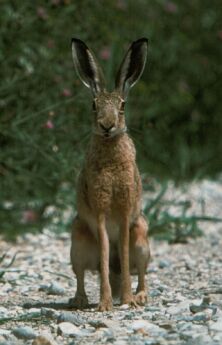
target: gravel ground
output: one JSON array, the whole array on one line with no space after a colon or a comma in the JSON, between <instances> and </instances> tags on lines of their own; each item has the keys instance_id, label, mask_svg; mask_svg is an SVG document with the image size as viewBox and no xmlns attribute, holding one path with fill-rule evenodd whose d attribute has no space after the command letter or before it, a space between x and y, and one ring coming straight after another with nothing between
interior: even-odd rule
<instances>
[{"instance_id":1,"label":"gravel ground","mask_svg":"<svg viewBox=\"0 0 222 345\"><path fill-rule=\"evenodd\" d=\"M28 234L18 237L16 243L8 243L0 236L0 258L5 252L6 254L0 265L0 345L11 345L30 344L34 345L85 344L112 344L116 345L133 344L163 344L222 345L222 223L208 223L199 224L204 232L204 236L195 239L191 239L185 244L172 244L151 240L152 260L147 271L147 279L149 287L149 301L146 306L136 309L130 309L126 306L120 306L117 300L113 312L98 313L95 308L99 298L98 275L89 272L86 276L86 289L88 293L90 305L88 309L83 311L68 310L68 299L74 295L76 284L69 261L70 239L69 234L56 235L46 230L37 235ZM193 183L178 189L170 185L164 199L191 200L190 214L207 215L218 217L222 217L222 182L204 181L200 183ZM172 206L171 210L172 214L178 214L178 207ZM136 288L136 277L133 277L133 288ZM13 263L8 267L14 257Z\"/></svg>"}]
</instances>

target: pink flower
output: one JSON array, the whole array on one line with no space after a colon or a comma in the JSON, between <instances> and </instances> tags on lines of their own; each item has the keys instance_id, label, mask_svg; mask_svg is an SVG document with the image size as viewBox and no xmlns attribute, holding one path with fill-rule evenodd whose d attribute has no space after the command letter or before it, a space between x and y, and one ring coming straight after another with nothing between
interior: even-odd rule
<instances>
[{"instance_id":1,"label":"pink flower","mask_svg":"<svg viewBox=\"0 0 222 345\"><path fill-rule=\"evenodd\" d=\"M218 38L221 40L222 40L222 30L219 30L217 33Z\"/></svg>"},{"instance_id":2,"label":"pink flower","mask_svg":"<svg viewBox=\"0 0 222 345\"><path fill-rule=\"evenodd\" d=\"M186 81L184 80L180 80L178 84L179 91L182 92L189 92L189 87Z\"/></svg>"},{"instance_id":3,"label":"pink flower","mask_svg":"<svg viewBox=\"0 0 222 345\"><path fill-rule=\"evenodd\" d=\"M51 4L54 6L59 6L61 4L61 0L51 0Z\"/></svg>"},{"instance_id":4,"label":"pink flower","mask_svg":"<svg viewBox=\"0 0 222 345\"><path fill-rule=\"evenodd\" d=\"M55 128L54 127L54 125L52 121L50 120L49 120L44 124L44 128L51 129Z\"/></svg>"},{"instance_id":5,"label":"pink flower","mask_svg":"<svg viewBox=\"0 0 222 345\"><path fill-rule=\"evenodd\" d=\"M122 10L125 10L127 6L126 7L126 3L125 0L117 0L116 6L118 6L116 7Z\"/></svg>"},{"instance_id":6,"label":"pink flower","mask_svg":"<svg viewBox=\"0 0 222 345\"><path fill-rule=\"evenodd\" d=\"M40 6L37 8L37 15L40 19L45 20L49 19L48 18L48 15L44 7Z\"/></svg>"},{"instance_id":7,"label":"pink flower","mask_svg":"<svg viewBox=\"0 0 222 345\"><path fill-rule=\"evenodd\" d=\"M24 210L22 214L21 223L26 224L30 223L34 223L38 220L39 216L37 212L32 210Z\"/></svg>"},{"instance_id":8,"label":"pink flower","mask_svg":"<svg viewBox=\"0 0 222 345\"><path fill-rule=\"evenodd\" d=\"M109 47L103 47L100 52L99 54L101 58L101 59L106 60L108 60L110 58L111 52Z\"/></svg>"},{"instance_id":9,"label":"pink flower","mask_svg":"<svg viewBox=\"0 0 222 345\"><path fill-rule=\"evenodd\" d=\"M59 75L55 75L54 80L55 83L58 84L62 82L62 77Z\"/></svg>"},{"instance_id":10,"label":"pink flower","mask_svg":"<svg viewBox=\"0 0 222 345\"><path fill-rule=\"evenodd\" d=\"M168 1L165 5L165 11L169 13L176 13L178 11L178 7L177 6L174 2Z\"/></svg>"},{"instance_id":11,"label":"pink flower","mask_svg":"<svg viewBox=\"0 0 222 345\"><path fill-rule=\"evenodd\" d=\"M64 90L63 88L62 94L64 97L68 97L72 96L72 94L70 90L70 89L65 88Z\"/></svg>"},{"instance_id":12,"label":"pink flower","mask_svg":"<svg viewBox=\"0 0 222 345\"><path fill-rule=\"evenodd\" d=\"M55 43L54 40L50 39L47 41L47 46L50 50L51 49L55 47Z\"/></svg>"}]
</instances>

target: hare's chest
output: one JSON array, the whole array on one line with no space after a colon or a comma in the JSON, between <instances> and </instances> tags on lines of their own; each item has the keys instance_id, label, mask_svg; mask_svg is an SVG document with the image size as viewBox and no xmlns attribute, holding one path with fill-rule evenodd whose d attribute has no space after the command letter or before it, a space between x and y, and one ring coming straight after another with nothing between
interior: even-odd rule
<instances>
[{"instance_id":1,"label":"hare's chest","mask_svg":"<svg viewBox=\"0 0 222 345\"><path fill-rule=\"evenodd\" d=\"M118 167L118 169L101 169L101 171L96 171L92 175L92 170L88 182L88 195L92 208L113 212L116 209L124 207L130 202L131 203L137 188L136 183L135 175L133 166L124 169L124 167Z\"/></svg>"}]
</instances>

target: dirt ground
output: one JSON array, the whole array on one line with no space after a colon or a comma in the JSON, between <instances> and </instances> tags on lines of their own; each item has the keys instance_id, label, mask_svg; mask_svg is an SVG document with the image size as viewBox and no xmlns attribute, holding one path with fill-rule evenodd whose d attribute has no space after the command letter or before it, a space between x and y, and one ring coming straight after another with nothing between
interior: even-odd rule
<instances>
[{"instance_id":1,"label":"dirt ground","mask_svg":"<svg viewBox=\"0 0 222 345\"><path fill-rule=\"evenodd\" d=\"M191 239L185 244L169 244L164 241L151 240L152 260L147 271L147 280L149 288L149 301L146 306L135 309L130 309L126 306L120 306L116 300L113 312L100 313L95 310L99 299L99 282L97 274L88 272L86 276L86 288L90 303L89 308L83 311L69 309L68 304L69 298L74 296L76 285L76 280L71 269L69 256L70 246L70 235L66 233L56 235L45 229L42 234L26 234L17 238L15 243L7 242L1 235L0 240L0 257L4 256L0 266L0 345L29 344L37 345L68 344L113 344L117 345L132 344L189 344L198 345L213 344L218 345L222 343L222 223L204 222L199 225L205 234L201 237ZM193 202L189 211L191 215L209 215L213 217L222 217L222 182L204 181L200 183L194 183L178 189L171 185L164 197L167 201L173 198L180 200L188 199ZM170 212L177 214L178 208L172 205ZM136 288L136 277L133 277L133 288Z\"/></svg>"}]
</instances>

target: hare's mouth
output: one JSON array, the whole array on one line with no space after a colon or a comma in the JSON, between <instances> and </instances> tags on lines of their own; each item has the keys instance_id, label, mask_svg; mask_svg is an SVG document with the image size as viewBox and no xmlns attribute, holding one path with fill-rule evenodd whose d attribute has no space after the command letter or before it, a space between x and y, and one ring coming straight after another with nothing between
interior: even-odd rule
<instances>
[{"instance_id":1,"label":"hare's mouth","mask_svg":"<svg viewBox=\"0 0 222 345\"><path fill-rule=\"evenodd\" d=\"M100 136L101 137L102 137L107 140L108 139L110 139L114 137L119 134L117 131L109 133L105 133L98 131L97 131L93 133L95 133L95 134Z\"/></svg>"},{"instance_id":2,"label":"hare's mouth","mask_svg":"<svg viewBox=\"0 0 222 345\"><path fill-rule=\"evenodd\" d=\"M109 138L112 137L112 134L106 133L103 135L105 138Z\"/></svg>"},{"instance_id":3,"label":"hare's mouth","mask_svg":"<svg viewBox=\"0 0 222 345\"><path fill-rule=\"evenodd\" d=\"M94 131L94 135L95 134L102 137L107 140L110 139L111 139L119 135L123 134L127 131L127 127L123 127L125 128L118 128L114 131L107 133L106 131L106 133L96 130Z\"/></svg>"}]
</instances>

